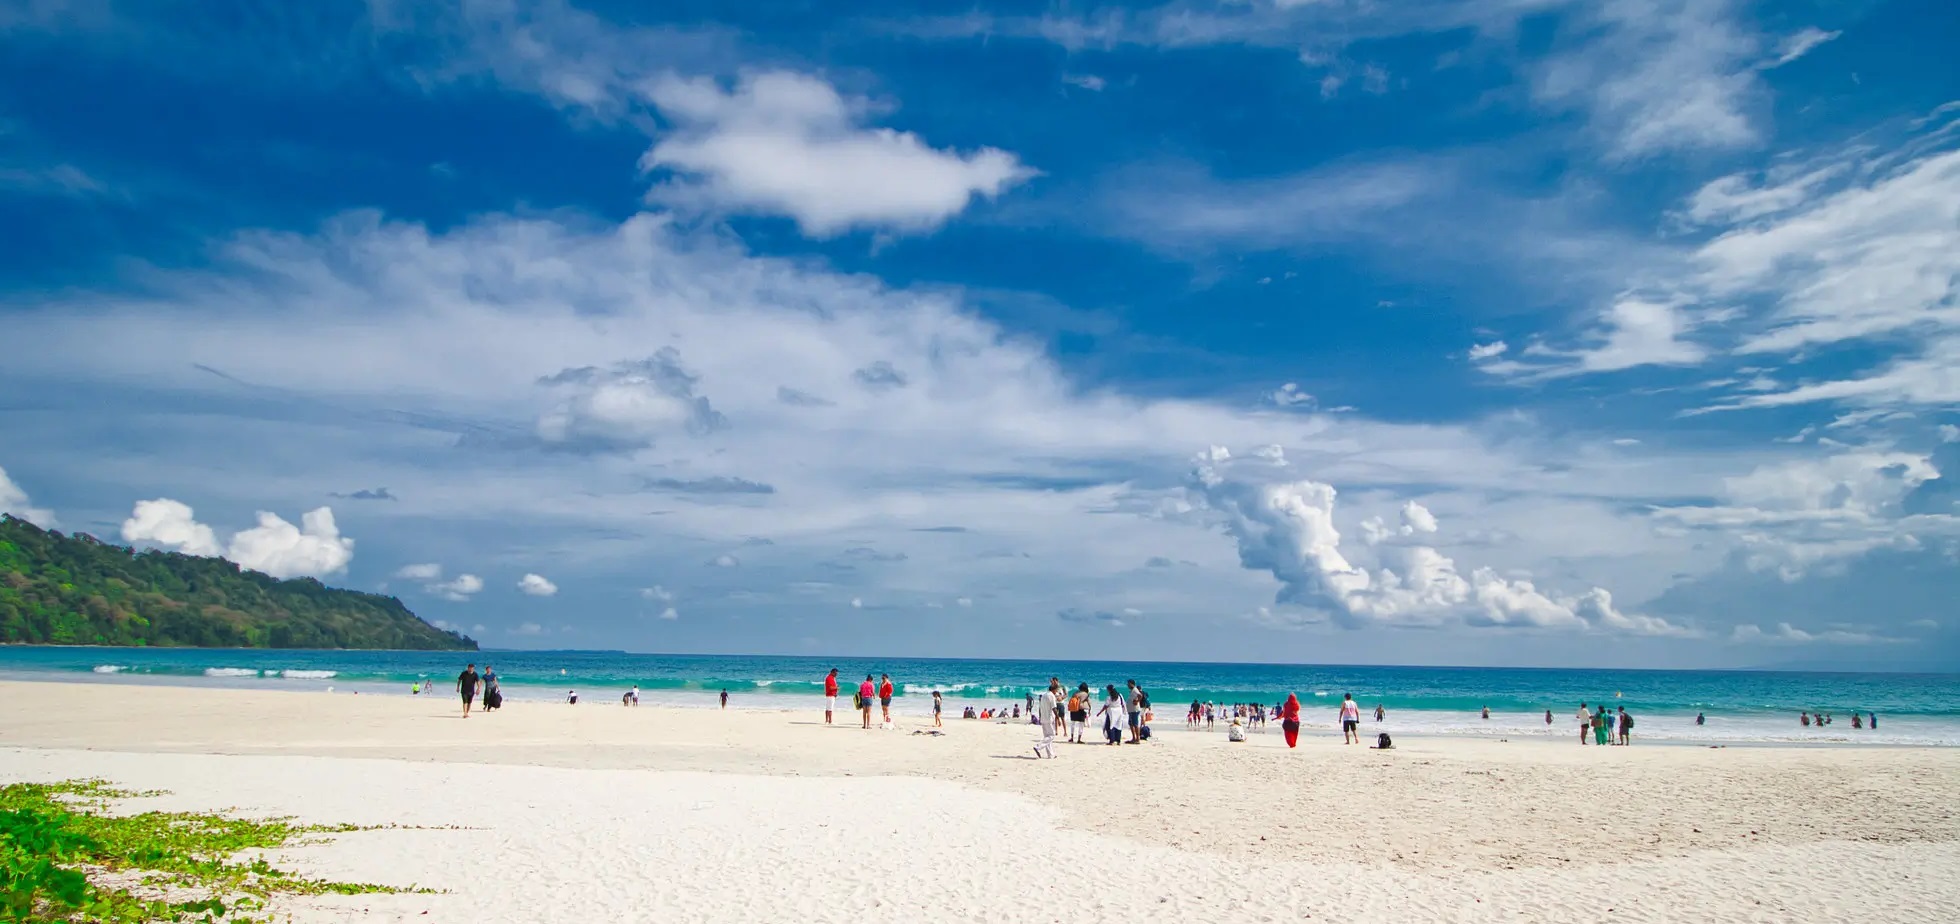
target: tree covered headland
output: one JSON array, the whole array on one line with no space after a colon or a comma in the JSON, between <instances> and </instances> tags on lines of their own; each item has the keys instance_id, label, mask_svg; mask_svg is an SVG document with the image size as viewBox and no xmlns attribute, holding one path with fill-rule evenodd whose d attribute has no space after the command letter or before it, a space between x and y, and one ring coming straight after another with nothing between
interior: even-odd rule
<instances>
[{"instance_id":1,"label":"tree covered headland","mask_svg":"<svg viewBox=\"0 0 1960 924\"><path fill-rule=\"evenodd\" d=\"M141 552L101 542L86 534L64 535L11 516L0 516L0 643L189 647L315 648L434 650L476 650L473 639L424 623L394 597L330 588L311 578L280 580L221 559L150 550Z\"/></svg>"}]
</instances>

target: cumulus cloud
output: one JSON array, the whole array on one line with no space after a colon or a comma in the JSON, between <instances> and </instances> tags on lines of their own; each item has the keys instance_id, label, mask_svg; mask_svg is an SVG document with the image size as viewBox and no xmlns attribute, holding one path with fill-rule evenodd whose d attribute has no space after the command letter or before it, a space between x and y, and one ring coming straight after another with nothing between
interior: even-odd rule
<instances>
[{"instance_id":1,"label":"cumulus cloud","mask_svg":"<svg viewBox=\"0 0 1960 924\"><path fill-rule=\"evenodd\" d=\"M880 360L854 371L853 378L864 388L875 391L880 391L905 387L908 383L908 378L888 361Z\"/></svg>"},{"instance_id":2,"label":"cumulus cloud","mask_svg":"<svg viewBox=\"0 0 1960 924\"><path fill-rule=\"evenodd\" d=\"M711 563L716 567L727 568L732 568L740 565L740 560L734 555L724 553L714 558Z\"/></svg>"},{"instance_id":3,"label":"cumulus cloud","mask_svg":"<svg viewBox=\"0 0 1960 924\"><path fill-rule=\"evenodd\" d=\"M650 447L660 438L681 434L704 435L727 425L726 418L714 409L707 397L694 394L698 378L681 365L679 352L669 346L644 359L619 362L603 368L591 366L566 369L538 382L560 396L560 403L537 421L536 435L547 446L575 451L622 451Z\"/></svg>"},{"instance_id":4,"label":"cumulus cloud","mask_svg":"<svg viewBox=\"0 0 1960 924\"><path fill-rule=\"evenodd\" d=\"M51 511L33 506L27 494L9 478L4 468L0 468L0 513L10 514L18 518L45 528L52 528L56 522Z\"/></svg>"},{"instance_id":5,"label":"cumulus cloud","mask_svg":"<svg viewBox=\"0 0 1960 924\"><path fill-rule=\"evenodd\" d=\"M537 636L545 633L545 628L538 623L532 622L525 622L509 630L510 634L524 636Z\"/></svg>"},{"instance_id":6,"label":"cumulus cloud","mask_svg":"<svg viewBox=\"0 0 1960 924\"><path fill-rule=\"evenodd\" d=\"M468 602L473 596L484 589L484 582L476 575L463 573L448 581L441 581L427 585L425 590L446 600L454 602ZM481 626L476 630L481 632Z\"/></svg>"},{"instance_id":7,"label":"cumulus cloud","mask_svg":"<svg viewBox=\"0 0 1960 924\"><path fill-rule=\"evenodd\" d=\"M331 509L323 507L304 513L298 528L271 512L259 511L257 526L235 533L228 545L220 545L213 528L196 521L192 507L171 499L161 498L138 502L120 528L125 541L147 543L191 555L227 558L242 567L282 579L302 576L319 577L343 571L352 559L354 540L340 536Z\"/></svg>"},{"instance_id":8,"label":"cumulus cloud","mask_svg":"<svg viewBox=\"0 0 1960 924\"><path fill-rule=\"evenodd\" d=\"M639 592L643 599L660 602L671 602L674 598L674 594L663 586L655 585L647 588L642 588Z\"/></svg>"},{"instance_id":9,"label":"cumulus cloud","mask_svg":"<svg viewBox=\"0 0 1960 924\"><path fill-rule=\"evenodd\" d=\"M409 580L426 581L439 579L443 571L442 565L435 563L419 563L403 566L395 572L395 577Z\"/></svg>"},{"instance_id":10,"label":"cumulus cloud","mask_svg":"<svg viewBox=\"0 0 1960 924\"><path fill-rule=\"evenodd\" d=\"M240 565L279 578L302 576L317 577L344 571L353 556L354 539L340 536L331 508L321 507L302 514L301 525L297 527L271 512L258 512L258 526L233 535L226 556Z\"/></svg>"},{"instance_id":11,"label":"cumulus cloud","mask_svg":"<svg viewBox=\"0 0 1960 924\"><path fill-rule=\"evenodd\" d=\"M192 507L172 499L160 498L136 502L130 517L122 523L121 532L123 539L130 542L147 542L157 546L195 556L214 557L222 555L224 551L211 527L197 522Z\"/></svg>"},{"instance_id":12,"label":"cumulus cloud","mask_svg":"<svg viewBox=\"0 0 1960 924\"><path fill-rule=\"evenodd\" d=\"M1221 446L1201 455L1193 477L1193 494L1220 519L1237 546L1242 567L1272 574L1282 585L1275 602L1326 614L1348 629L1374 625L1436 625L1455 620L1471 625L1606 629L1647 634L1679 634L1688 631L1656 618L1631 618L1612 607L1610 595L1599 589L1579 597L1552 597L1527 580L1503 578L1490 568L1478 568L1465 578L1451 558L1428 546L1411 545L1380 549L1381 566L1373 570L1350 561L1341 550L1341 536L1334 522L1335 489L1330 485L1298 477L1275 461L1253 458L1236 460ZM1403 535L1432 532L1438 524L1426 508L1412 501L1402 509Z\"/></svg>"},{"instance_id":13,"label":"cumulus cloud","mask_svg":"<svg viewBox=\"0 0 1960 924\"><path fill-rule=\"evenodd\" d=\"M554 595L558 592L558 586L543 576L533 573L526 573L516 585L519 590L525 594L538 597L548 597Z\"/></svg>"},{"instance_id":14,"label":"cumulus cloud","mask_svg":"<svg viewBox=\"0 0 1960 924\"><path fill-rule=\"evenodd\" d=\"M731 90L710 79L661 78L648 86L647 95L671 127L641 160L644 169L670 171L675 177L653 189L652 197L665 203L719 211L790 216L807 236L829 237L860 228L906 231L929 231L965 209L974 198L992 198L1034 175L1012 154L989 146L967 153L931 147L916 134L866 125L878 108L867 99L846 97L819 77L780 71L745 74Z\"/></svg>"},{"instance_id":15,"label":"cumulus cloud","mask_svg":"<svg viewBox=\"0 0 1960 924\"><path fill-rule=\"evenodd\" d=\"M670 606L663 609L658 615L658 619L669 621L679 620L679 614L676 608Z\"/></svg>"}]
</instances>

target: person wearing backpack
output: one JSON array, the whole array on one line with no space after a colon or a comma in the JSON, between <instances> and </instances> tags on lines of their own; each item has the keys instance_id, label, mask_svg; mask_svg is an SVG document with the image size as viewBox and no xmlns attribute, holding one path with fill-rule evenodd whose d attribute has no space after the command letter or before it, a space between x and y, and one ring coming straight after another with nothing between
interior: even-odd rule
<instances>
[{"instance_id":1,"label":"person wearing backpack","mask_svg":"<svg viewBox=\"0 0 1960 924\"><path fill-rule=\"evenodd\" d=\"M1623 746L1630 746L1630 735L1634 722L1633 717L1625 711L1624 707L1618 707L1618 730L1619 744Z\"/></svg>"}]
</instances>

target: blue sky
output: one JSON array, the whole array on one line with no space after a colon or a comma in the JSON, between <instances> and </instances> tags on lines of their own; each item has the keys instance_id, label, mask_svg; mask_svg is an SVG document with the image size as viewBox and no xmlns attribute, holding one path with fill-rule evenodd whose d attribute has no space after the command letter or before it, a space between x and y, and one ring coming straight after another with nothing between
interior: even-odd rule
<instances>
[{"instance_id":1,"label":"blue sky","mask_svg":"<svg viewBox=\"0 0 1960 924\"><path fill-rule=\"evenodd\" d=\"M1617 0L1254 0L1156 5L994 4L922 12L914 5L514 3L27 2L0 10L0 298L0 509L64 528L400 595L417 612L499 647L1602 666L1960 665L1960 495L1943 476L1960 462L1960 80L1948 60L1960 19L1950 3Z\"/></svg>"}]
</instances>

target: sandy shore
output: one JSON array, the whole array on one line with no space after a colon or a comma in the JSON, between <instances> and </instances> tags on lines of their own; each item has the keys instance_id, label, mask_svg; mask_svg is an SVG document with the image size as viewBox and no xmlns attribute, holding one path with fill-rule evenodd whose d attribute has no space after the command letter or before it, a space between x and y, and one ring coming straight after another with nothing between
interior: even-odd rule
<instances>
[{"instance_id":1,"label":"sandy shore","mask_svg":"<svg viewBox=\"0 0 1960 924\"><path fill-rule=\"evenodd\" d=\"M444 895L321 899L288 909L300 921L1210 921L1899 921L1960 921L1960 751L1930 749L1591 747L1541 741L1403 740L1392 753L1343 746L1329 733L1288 751L1275 732L1232 745L1220 734L1166 734L1148 747L1058 746L1058 760L1031 760L1032 729L948 719L945 736L858 730L854 715L826 728L819 714L521 704L461 721L448 700L63 683L0 683L0 780L102 776L133 787L169 789L166 805L295 815L307 821L465 826L466 830L366 831L283 858L309 873L443 889Z\"/></svg>"}]
</instances>

